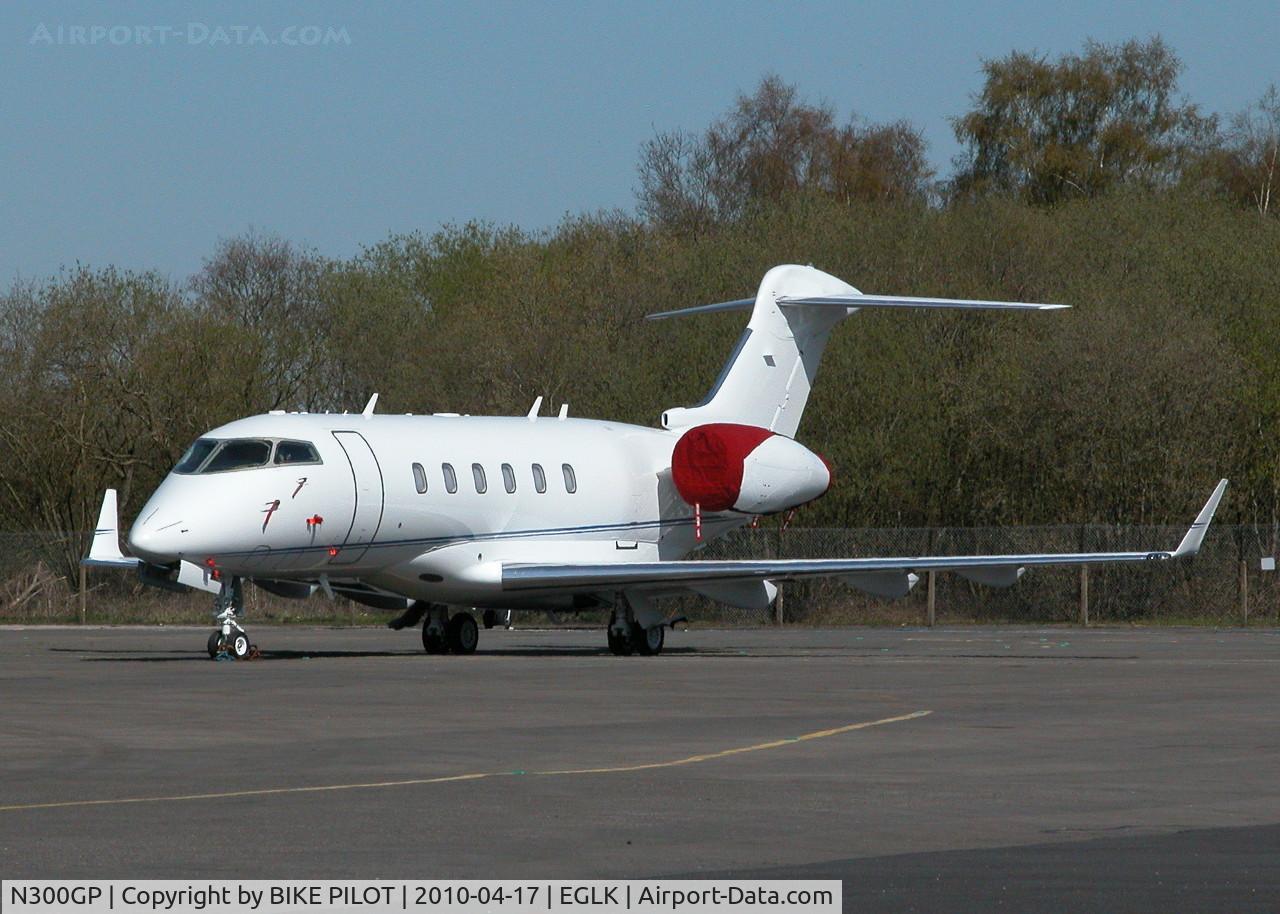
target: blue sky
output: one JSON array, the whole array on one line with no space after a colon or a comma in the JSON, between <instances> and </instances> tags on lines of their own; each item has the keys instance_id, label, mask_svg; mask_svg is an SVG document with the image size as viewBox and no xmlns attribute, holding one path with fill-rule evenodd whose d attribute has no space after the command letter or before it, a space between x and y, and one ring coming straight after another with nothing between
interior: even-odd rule
<instances>
[{"instance_id":1,"label":"blue sky","mask_svg":"<svg viewBox=\"0 0 1280 914\"><path fill-rule=\"evenodd\" d=\"M1160 33L1186 62L1182 90L1209 111L1238 111L1280 77L1280 18L1273 0L1206 4L1069 2L711 3L351 4L5 4L0 13L0 281L42 277L73 263L160 269L178 279L197 269L219 238L252 229L278 234L333 256L347 256L389 234L477 218L541 229L571 213L632 205L638 146L657 129L703 127L766 72L776 72L811 97L876 121L906 117L923 129L940 172L957 150L947 118L963 111L980 81L980 60L1018 49L1057 54L1078 49L1087 36L1108 42ZM91 26L116 30L93 40ZM147 45L136 27L153 27Z\"/></svg>"}]
</instances>

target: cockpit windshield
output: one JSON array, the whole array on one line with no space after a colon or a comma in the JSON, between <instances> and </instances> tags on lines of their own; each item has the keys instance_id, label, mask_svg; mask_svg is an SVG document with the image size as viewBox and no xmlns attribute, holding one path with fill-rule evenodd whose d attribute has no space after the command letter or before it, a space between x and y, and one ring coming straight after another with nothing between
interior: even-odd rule
<instances>
[{"instance_id":1,"label":"cockpit windshield","mask_svg":"<svg viewBox=\"0 0 1280 914\"><path fill-rule=\"evenodd\" d=\"M274 464L321 463L318 453L313 445L309 442L290 440L281 440L276 445L274 459Z\"/></svg>"},{"instance_id":2,"label":"cockpit windshield","mask_svg":"<svg viewBox=\"0 0 1280 914\"><path fill-rule=\"evenodd\" d=\"M200 472L209 473L264 466L270 462L271 446L269 441L254 439L238 439L224 442Z\"/></svg>"},{"instance_id":3,"label":"cockpit windshield","mask_svg":"<svg viewBox=\"0 0 1280 914\"><path fill-rule=\"evenodd\" d=\"M198 439L173 469L176 474L205 474L261 467L275 464L322 463L315 445L308 442L292 440L274 441L266 439Z\"/></svg>"},{"instance_id":4,"label":"cockpit windshield","mask_svg":"<svg viewBox=\"0 0 1280 914\"><path fill-rule=\"evenodd\" d=\"M196 472L220 442L213 439L200 439L194 442L172 471L179 474L190 474Z\"/></svg>"}]
</instances>

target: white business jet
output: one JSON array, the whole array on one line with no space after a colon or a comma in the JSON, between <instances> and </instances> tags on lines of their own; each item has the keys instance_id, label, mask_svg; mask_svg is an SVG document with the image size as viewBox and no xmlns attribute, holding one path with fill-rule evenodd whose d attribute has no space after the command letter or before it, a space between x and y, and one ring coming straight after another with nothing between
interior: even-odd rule
<instances>
[{"instance_id":1,"label":"white business jet","mask_svg":"<svg viewBox=\"0 0 1280 914\"><path fill-rule=\"evenodd\" d=\"M769 270L753 298L651 315L655 318L750 308L751 320L708 397L699 406L668 409L657 429L607 421L538 416L541 397L525 417L375 415L376 394L361 414L268 413L231 422L198 438L146 503L128 535L129 558L119 548L115 491L107 491L86 565L134 566L149 585L213 592L218 626L208 640L209 655L246 656L251 646L241 622L244 581L285 597L340 594L369 606L401 612L392 628L422 623L422 641L428 653L472 653L479 642L475 610L492 620L494 611L612 609L606 639L615 655L660 653L668 618L658 604L665 597L692 593L738 607L764 610L774 601L778 582L833 576L855 588L886 598L906 596L922 571L951 571L986 585L1011 586L1028 566L1169 560L1196 554L1227 483L1221 481L1177 549L1141 552L728 561L687 560L690 551L760 516L787 511L822 496L832 480L826 463L794 439L831 329L862 308L1053 310L1062 305L868 295L812 267L785 265Z\"/></svg>"}]
</instances>

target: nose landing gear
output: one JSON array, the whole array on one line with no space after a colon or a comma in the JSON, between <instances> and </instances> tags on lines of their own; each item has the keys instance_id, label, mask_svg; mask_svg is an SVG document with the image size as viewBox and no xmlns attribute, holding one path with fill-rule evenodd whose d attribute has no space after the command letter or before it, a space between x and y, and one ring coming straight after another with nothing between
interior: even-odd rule
<instances>
[{"instance_id":1,"label":"nose landing gear","mask_svg":"<svg viewBox=\"0 0 1280 914\"><path fill-rule=\"evenodd\" d=\"M224 582L214 602L215 619L220 625L210 634L207 644L207 650L211 659L218 659L221 655L239 660L247 659L254 650L248 639L247 632L237 618L243 607L243 594L240 578L234 577Z\"/></svg>"}]
</instances>

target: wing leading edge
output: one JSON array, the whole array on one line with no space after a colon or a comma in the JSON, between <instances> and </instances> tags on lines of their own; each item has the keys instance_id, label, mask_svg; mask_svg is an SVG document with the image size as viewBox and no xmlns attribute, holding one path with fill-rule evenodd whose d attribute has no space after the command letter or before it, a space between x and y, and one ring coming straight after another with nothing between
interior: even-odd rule
<instances>
[{"instance_id":1,"label":"wing leading edge","mask_svg":"<svg viewBox=\"0 0 1280 914\"><path fill-rule=\"evenodd\" d=\"M1227 480L1221 480L1176 549L1127 552L1072 553L790 560L667 561L632 563L558 564L503 564L502 587L509 591L562 590L599 590L669 586L680 587L706 583L744 581L789 581L817 577L841 577L868 580L867 576L894 573L905 575L923 571L952 571L983 583L1012 584L1023 568L1036 566L1152 562L1195 556L1227 486Z\"/></svg>"}]
</instances>

